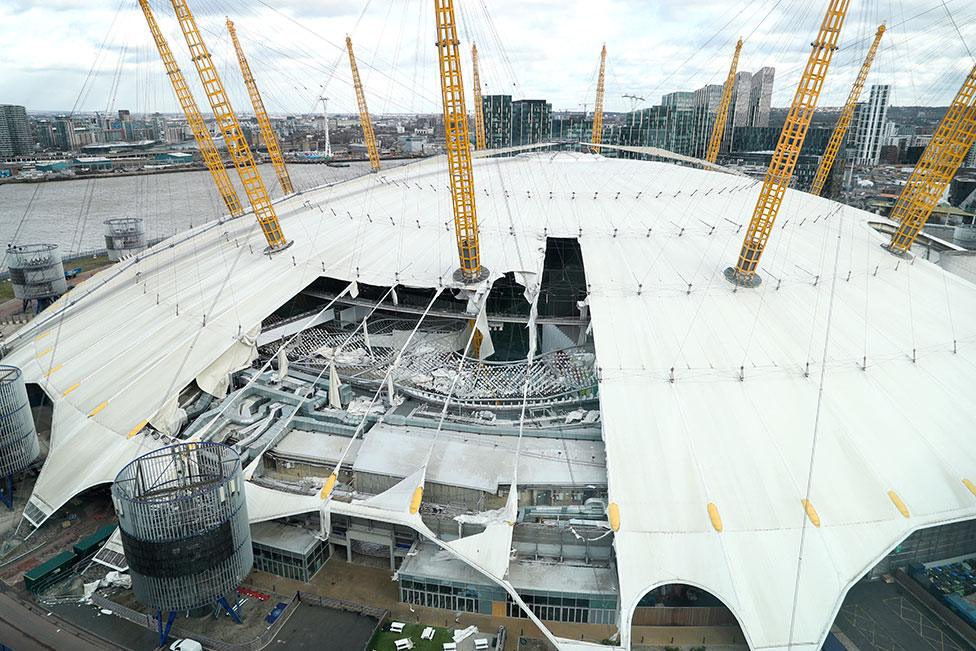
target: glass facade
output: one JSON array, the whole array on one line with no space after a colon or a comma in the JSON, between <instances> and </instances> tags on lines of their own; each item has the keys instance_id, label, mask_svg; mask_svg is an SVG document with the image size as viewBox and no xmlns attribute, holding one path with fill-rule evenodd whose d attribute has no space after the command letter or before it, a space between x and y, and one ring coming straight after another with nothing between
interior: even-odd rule
<instances>
[{"instance_id":1,"label":"glass facade","mask_svg":"<svg viewBox=\"0 0 976 651\"><path fill-rule=\"evenodd\" d=\"M303 555L277 548L266 544L253 542L254 568L275 575L308 583L329 557L329 545L322 541L317 541L308 554Z\"/></svg>"},{"instance_id":2,"label":"glass facade","mask_svg":"<svg viewBox=\"0 0 976 651\"><path fill-rule=\"evenodd\" d=\"M493 603L504 604L505 617L526 618L520 606L513 601L506 591L496 586L474 584L422 577L407 576L400 572L400 600L405 603L460 612L466 612L493 615ZM613 625L617 620L617 594L595 595L574 594L551 591L523 591L518 592L535 614L545 621L602 624Z\"/></svg>"}]
</instances>

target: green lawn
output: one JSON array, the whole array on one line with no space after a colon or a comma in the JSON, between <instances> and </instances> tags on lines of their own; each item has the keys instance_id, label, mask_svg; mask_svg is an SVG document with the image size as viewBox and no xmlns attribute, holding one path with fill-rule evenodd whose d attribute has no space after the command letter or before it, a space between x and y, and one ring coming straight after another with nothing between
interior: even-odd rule
<instances>
[{"instance_id":1,"label":"green lawn","mask_svg":"<svg viewBox=\"0 0 976 651\"><path fill-rule=\"evenodd\" d=\"M414 645L414 651L443 651L443 643L452 641L453 630L435 627L435 635L433 640L422 640L420 636L427 625L421 624L407 624L401 634L393 633L388 630L381 630L373 638L368 648L371 651L395 651L395 641L404 638L410 638ZM384 624L384 629L388 629L390 624Z\"/></svg>"}]
</instances>

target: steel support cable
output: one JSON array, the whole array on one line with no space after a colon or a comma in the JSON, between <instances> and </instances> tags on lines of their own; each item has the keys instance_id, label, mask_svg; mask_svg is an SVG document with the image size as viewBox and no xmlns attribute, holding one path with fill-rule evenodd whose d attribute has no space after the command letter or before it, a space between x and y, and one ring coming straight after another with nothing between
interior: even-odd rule
<instances>
[{"instance_id":1,"label":"steel support cable","mask_svg":"<svg viewBox=\"0 0 976 651\"><path fill-rule=\"evenodd\" d=\"M274 355L270 355L268 359L237 394L242 395L255 383L257 379L271 367L272 362L276 359L278 351L285 349L299 336L338 301L349 292L355 283L355 281L348 285L314 315L308 318L286 342L280 346ZM223 403L218 411L204 427L193 436L191 440L203 440L214 423L218 421L235 401L236 395L232 395Z\"/></svg>"},{"instance_id":2,"label":"steel support cable","mask_svg":"<svg viewBox=\"0 0 976 651\"><path fill-rule=\"evenodd\" d=\"M106 47L111 36L120 13L127 0L120 0L104 37L98 49L83 83L70 112L67 117L72 117L82 103L86 101L91 89L90 83L94 77L95 69Z\"/></svg>"},{"instance_id":3,"label":"steel support cable","mask_svg":"<svg viewBox=\"0 0 976 651\"><path fill-rule=\"evenodd\" d=\"M274 7L264 0L254 0L257 2L281 16L286 20L294 24L303 30L308 32L318 39L326 43L341 52L344 50L344 46L335 43L318 32L313 30L299 21L291 17ZM405 90L411 90L396 78L384 72L373 62L367 61L362 61L364 66L374 70L385 77L392 82L397 85L403 86ZM436 101L424 96L424 100L436 105Z\"/></svg>"},{"instance_id":4,"label":"steel support cable","mask_svg":"<svg viewBox=\"0 0 976 651\"><path fill-rule=\"evenodd\" d=\"M325 365L309 386L304 396L301 396L299 402L292 413L277 423L283 432L289 425L302 408L315 393L314 387L321 379L327 370L331 369L331 365ZM351 332L343 343L335 349L337 353L353 338L358 331L390 295L394 289L392 285L379 301L373 305L369 312L360 322L355 329ZM266 364L269 364L277 356L271 356ZM216 421L216 418L208 424L209 425ZM330 377L330 391L332 390ZM255 375L252 381L256 378L258 374Z\"/></svg>"},{"instance_id":5,"label":"steel support cable","mask_svg":"<svg viewBox=\"0 0 976 651\"><path fill-rule=\"evenodd\" d=\"M392 364L388 367L363 416L353 433L349 443L343 450L333 472L337 477L353 443L364 430L367 420L372 408L385 388L392 384L392 374L398 367L408 347L437 300L443 292L443 287L439 287L434 290L434 295L402 346ZM377 425L384 421L387 414L383 413L378 420ZM331 493L325 497L330 498Z\"/></svg>"},{"instance_id":6,"label":"steel support cable","mask_svg":"<svg viewBox=\"0 0 976 651\"><path fill-rule=\"evenodd\" d=\"M811 442L810 452L803 504L810 504L816 457L818 436L820 431L821 417L830 343L830 338L833 321L833 312L838 274L842 228L842 221L838 226L837 242L834 257L834 267L828 304L826 326L817 393L816 405ZM801 576L808 524L808 516L805 508L802 508L800 536L797 558L797 566L789 625L788 646L792 648L795 631L796 618L798 607Z\"/></svg>"}]
</instances>

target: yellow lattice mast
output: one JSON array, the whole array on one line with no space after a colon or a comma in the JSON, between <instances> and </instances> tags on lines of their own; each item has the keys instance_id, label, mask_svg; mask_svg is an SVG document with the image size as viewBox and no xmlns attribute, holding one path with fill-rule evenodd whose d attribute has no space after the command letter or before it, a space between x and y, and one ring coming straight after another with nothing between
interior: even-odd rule
<instances>
[{"instance_id":1,"label":"yellow lattice mast","mask_svg":"<svg viewBox=\"0 0 976 651\"><path fill-rule=\"evenodd\" d=\"M185 0L171 0L175 12L210 104L217 124L223 135L226 147L234 163L245 191L268 244L267 252L272 253L289 246L283 235L279 221L242 130L225 91L224 87L194 18Z\"/></svg>"},{"instance_id":2,"label":"yellow lattice mast","mask_svg":"<svg viewBox=\"0 0 976 651\"><path fill-rule=\"evenodd\" d=\"M736 267L727 269L725 273L728 279L738 285L754 287L760 283L757 268L782 203L783 197L788 188L828 70L851 0L830 0L827 10L796 92L768 170L751 220L747 230Z\"/></svg>"},{"instance_id":3,"label":"yellow lattice mast","mask_svg":"<svg viewBox=\"0 0 976 651\"><path fill-rule=\"evenodd\" d=\"M351 38L347 35L346 44L360 117L360 121L372 171L377 172L380 168L380 158L374 131L370 118L363 88L354 54Z\"/></svg>"},{"instance_id":4,"label":"yellow lattice mast","mask_svg":"<svg viewBox=\"0 0 976 651\"><path fill-rule=\"evenodd\" d=\"M846 102L842 110L820 163L810 191L813 195L820 195L833 167L842 144L851 122L855 109L874 59L881 39L885 31L885 25L881 24L878 29Z\"/></svg>"},{"instance_id":5,"label":"yellow lattice mast","mask_svg":"<svg viewBox=\"0 0 976 651\"><path fill-rule=\"evenodd\" d=\"M153 14L148 0L139 0L139 2L176 95L192 132L205 164L213 179L230 215L236 217L244 214L244 209L229 178L222 159L197 105L191 91Z\"/></svg>"},{"instance_id":6,"label":"yellow lattice mast","mask_svg":"<svg viewBox=\"0 0 976 651\"><path fill-rule=\"evenodd\" d=\"M486 136L480 76L478 52L476 44L472 44L472 51L473 76L474 92L474 100L475 132L476 142L475 149L482 150L486 148Z\"/></svg>"},{"instance_id":7,"label":"yellow lattice mast","mask_svg":"<svg viewBox=\"0 0 976 651\"><path fill-rule=\"evenodd\" d=\"M279 142L273 129L262 99L244 52L240 44L233 22L227 18L226 25L235 49L243 77L268 153L270 157L282 190L284 194L291 194L295 191L283 158Z\"/></svg>"},{"instance_id":8,"label":"yellow lattice mast","mask_svg":"<svg viewBox=\"0 0 976 651\"><path fill-rule=\"evenodd\" d=\"M592 134L591 140L592 144L597 145L602 144L602 133L605 85L605 71L607 52L605 43L601 52L601 60L598 78L594 110ZM591 153L599 153L599 147L591 147Z\"/></svg>"},{"instance_id":9,"label":"yellow lattice mast","mask_svg":"<svg viewBox=\"0 0 976 651\"><path fill-rule=\"evenodd\" d=\"M891 214L891 219L899 223L898 229L893 235L888 249L899 255L907 253L970 149L976 141L976 66L974 66L957 94L906 184Z\"/></svg>"},{"instance_id":10,"label":"yellow lattice mast","mask_svg":"<svg viewBox=\"0 0 976 651\"><path fill-rule=\"evenodd\" d=\"M488 270L481 265L478 228L468 121L464 93L459 45L453 0L434 0L435 13L447 156L460 267L455 276L457 280L468 283L478 282L488 276Z\"/></svg>"},{"instance_id":11,"label":"yellow lattice mast","mask_svg":"<svg viewBox=\"0 0 976 651\"><path fill-rule=\"evenodd\" d=\"M706 156L706 160L711 163L716 162L724 133L732 97L737 67L743 43L740 38L736 46L732 62L725 85L713 128Z\"/></svg>"}]
</instances>

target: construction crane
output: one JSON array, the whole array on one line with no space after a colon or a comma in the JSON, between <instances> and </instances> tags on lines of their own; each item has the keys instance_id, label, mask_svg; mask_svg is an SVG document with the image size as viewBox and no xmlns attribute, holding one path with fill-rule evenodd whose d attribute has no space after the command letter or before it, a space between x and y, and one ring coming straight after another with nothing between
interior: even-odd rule
<instances>
[{"instance_id":1,"label":"construction crane","mask_svg":"<svg viewBox=\"0 0 976 651\"><path fill-rule=\"evenodd\" d=\"M730 281L739 286L754 287L761 283L757 268L782 203L783 197L790 184L795 167L822 89L825 77L832 59L851 0L830 0L828 7L799 84L764 181L752 218L748 227L736 266L726 270L725 275Z\"/></svg>"},{"instance_id":2,"label":"construction crane","mask_svg":"<svg viewBox=\"0 0 976 651\"><path fill-rule=\"evenodd\" d=\"M716 162L724 133L732 97L737 67L743 42L740 37L737 43L732 62L724 87L722 96L711 135L705 160L712 164Z\"/></svg>"},{"instance_id":3,"label":"construction crane","mask_svg":"<svg viewBox=\"0 0 976 651\"><path fill-rule=\"evenodd\" d=\"M174 10L213 112L214 118L223 136L226 147L235 165L255 216L259 223L268 245L266 252L273 253L284 249L291 244L285 238L265 185L255 163L252 153L225 91L224 87L194 18L185 0L171 0Z\"/></svg>"},{"instance_id":4,"label":"construction crane","mask_svg":"<svg viewBox=\"0 0 976 651\"><path fill-rule=\"evenodd\" d=\"M282 155L280 145L273 129L262 99L249 65L239 41L235 27L232 21L228 17L226 25L236 52L242 74L263 139L283 193L287 195L295 191Z\"/></svg>"},{"instance_id":5,"label":"construction crane","mask_svg":"<svg viewBox=\"0 0 976 651\"><path fill-rule=\"evenodd\" d=\"M380 161L378 148L372 124L370 118L363 88L354 54L351 38L347 35L346 44L357 101L360 117L360 121L372 171L377 173L380 168Z\"/></svg>"},{"instance_id":6,"label":"construction crane","mask_svg":"<svg viewBox=\"0 0 976 651\"><path fill-rule=\"evenodd\" d=\"M976 140L976 66L974 66L957 94L906 184L890 216L892 220L898 222L898 229L892 236L888 249L895 254L907 254L922 228Z\"/></svg>"},{"instance_id":7,"label":"construction crane","mask_svg":"<svg viewBox=\"0 0 976 651\"><path fill-rule=\"evenodd\" d=\"M222 159L187 83L163 34L160 29L149 4L149 0L138 0L155 42L166 71L193 135L205 164L210 173L230 215L236 217L243 215L244 209L228 175Z\"/></svg>"},{"instance_id":8,"label":"construction crane","mask_svg":"<svg viewBox=\"0 0 976 651\"><path fill-rule=\"evenodd\" d=\"M593 145L598 145L602 143L603 107L604 103L605 77L605 71L607 52L605 43L601 52L601 61L599 71L594 109L592 135L591 141ZM600 147L591 147L591 153L597 153L600 151Z\"/></svg>"},{"instance_id":9,"label":"construction crane","mask_svg":"<svg viewBox=\"0 0 976 651\"><path fill-rule=\"evenodd\" d=\"M878 28L873 42L870 47L835 127L819 165L810 192L816 195L821 195L825 183L831 172L851 122L855 109L874 59L881 39L886 29L885 25L881 24Z\"/></svg>"},{"instance_id":10,"label":"construction crane","mask_svg":"<svg viewBox=\"0 0 976 651\"><path fill-rule=\"evenodd\" d=\"M472 43L472 60L473 68L474 100L475 132L476 142L475 149L482 150L486 148L486 136L481 84L480 79L478 51L476 45Z\"/></svg>"},{"instance_id":11,"label":"construction crane","mask_svg":"<svg viewBox=\"0 0 976 651\"><path fill-rule=\"evenodd\" d=\"M456 280L467 283L478 282L488 277L488 270L481 265L478 227L468 120L465 103L459 45L453 0L434 0L437 40L445 131L445 138L460 268L455 275Z\"/></svg>"}]
</instances>

